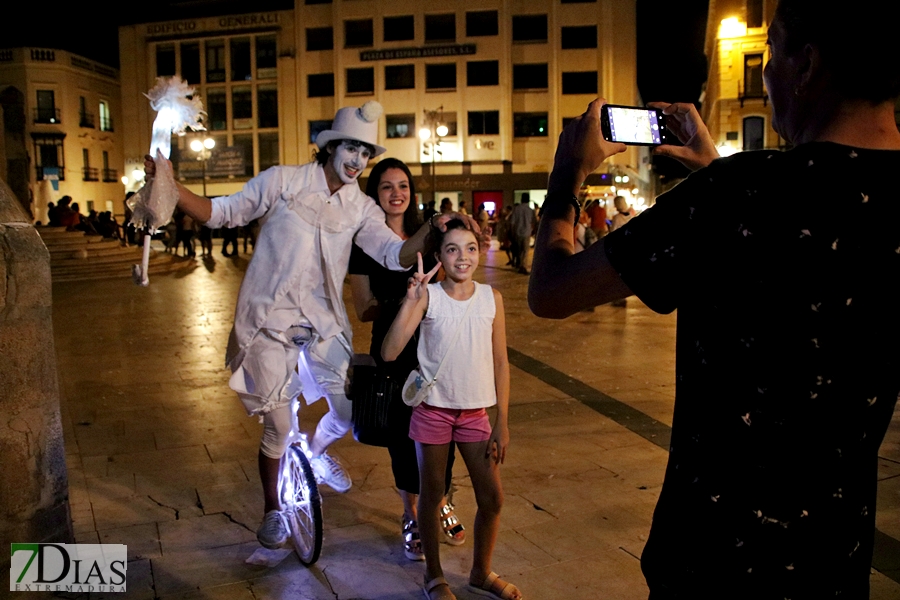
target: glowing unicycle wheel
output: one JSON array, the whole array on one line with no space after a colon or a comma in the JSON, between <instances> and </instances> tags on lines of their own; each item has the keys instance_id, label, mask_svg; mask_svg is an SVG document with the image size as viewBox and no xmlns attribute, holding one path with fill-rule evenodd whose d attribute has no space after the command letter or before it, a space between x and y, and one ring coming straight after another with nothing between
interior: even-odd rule
<instances>
[{"instance_id":1,"label":"glowing unicycle wheel","mask_svg":"<svg viewBox=\"0 0 900 600\"><path fill-rule=\"evenodd\" d=\"M281 479L281 500L284 512L289 524L291 541L303 565L310 565L316 562L320 555L323 538L323 523L321 499L312 468L305 454L299 445L291 445L285 455L284 467Z\"/></svg>"}]
</instances>

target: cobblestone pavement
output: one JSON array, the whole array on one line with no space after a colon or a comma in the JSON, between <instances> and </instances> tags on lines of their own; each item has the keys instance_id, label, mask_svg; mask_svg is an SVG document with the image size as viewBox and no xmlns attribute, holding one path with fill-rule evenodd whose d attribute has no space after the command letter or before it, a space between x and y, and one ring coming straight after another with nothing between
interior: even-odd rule
<instances>
[{"instance_id":1,"label":"cobblestone pavement","mask_svg":"<svg viewBox=\"0 0 900 600\"><path fill-rule=\"evenodd\" d=\"M140 599L421 599L422 564L408 561L403 555L400 533L401 504L394 490L387 451L344 439L332 448L352 473L355 486L343 496L324 489L325 543L321 558L313 568L304 568L292 554L272 569L244 562L259 548L254 535L263 510L256 461L261 425L247 417L228 385L223 356L246 256L228 259L217 257L178 274L154 278L146 289L124 280L55 284L54 317L73 520L77 541L128 544L128 593L115 596ZM520 586L527 599L643 599L648 593L638 564L663 476L674 391L674 316L657 316L633 297L624 308L604 306L560 322L537 319L528 312L525 297L527 278L512 271L499 252L492 252L477 276L504 293L512 367L511 444L502 475L506 498L493 568ZM872 599L900 599L900 552L896 540L900 539L900 418L894 419L883 447L877 523L888 551L879 566L893 578L873 570ZM441 546L445 571L455 593L463 600L476 598L464 589L473 549L470 541L460 547ZM461 460L457 461L455 502L462 523L472 526L475 509L474 497ZM301 427L309 431L326 408L320 401L301 410ZM354 321L356 351L368 351L368 327Z\"/></svg>"}]
</instances>

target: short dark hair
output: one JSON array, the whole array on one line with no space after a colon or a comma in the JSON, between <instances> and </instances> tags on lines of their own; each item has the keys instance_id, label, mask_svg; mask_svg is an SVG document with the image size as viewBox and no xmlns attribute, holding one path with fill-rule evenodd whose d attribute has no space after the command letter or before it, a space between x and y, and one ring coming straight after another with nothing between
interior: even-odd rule
<instances>
[{"instance_id":1,"label":"short dark hair","mask_svg":"<svg viewBox=\"0 0 900 600\"><path fill-rule=\"evenodd\" d=\"M896 52L896 29L900 14L900 2L880 0L857 0L842 10L826 8L820 0L780 0L775 15L785 31L786 50L790 55L798 52L807 44L815 44L819 49L825 66L835 79L838 91L844 98L865 100L877 104L900 96L900 61L894 60Z\"/></svg>"},{"instance_id":2,"label":"short dark hair","mask_svg":"<svg viewBox=\"0 0 900 600\"><path fill-rule=\"evenodd\" d=\"M380 206L378 188L382 176L388 169L398 169L404 172L408 179L410 196L410 201L404 213L403 224L404 233L408 236L413 236L422 224L417 205L414 181L407 165L401 160L394 158L386 158L379 161L373 168L366 183L366 194L375 200Z\"/></svg>"},{"instance_id":3,"label":"short dark hair","mask_svg":"<svg viewBox=\"0 0 900 600\"><path fill-rule=\"evenodd\" d=\"M436 252L440 252L444 239L449 232L453 230L460 229L468 231L475 237L477 243L481 248L481 241L477 235L467 227L465 222L460 219L450 219L446 224L446 230L442 232L438 229L434 229L434 240Z\"/></svg>"}]
</instances>

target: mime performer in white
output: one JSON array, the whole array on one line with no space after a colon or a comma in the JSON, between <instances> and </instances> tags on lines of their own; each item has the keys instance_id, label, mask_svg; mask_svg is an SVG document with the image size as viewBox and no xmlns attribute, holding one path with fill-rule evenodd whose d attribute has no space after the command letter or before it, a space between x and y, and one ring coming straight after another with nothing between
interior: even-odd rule
<instances>
[{"instance_id":1,"label":"mime performer in white","mask_svg":"<svg viewBox=\"0 0 900 600\"><path fill-rule=\"evenodd\" d=\"M287 438L295 422L300 392L309 403L324 395L329 405L310 442L311 463L319 481L342 493L353 485L347 472L325 449L346 434L351 429L351 403L345 396L344 385L352 349L352 332L341 295L353 241L388 270L404 270L416 262L416 253L423 251L430 231L459 215L437 215L405 242L386 226L383 210L360 190L357 180L371 158L387 150L376 143L381 105L370 101L360 108L346 107L337 111L331 129L318 133L316 160L303 166L274 166L250 180L241 191L229 196L210 199L196 195L179 184L179 208L211 228L238 227L260 218L261 230L239 293L234 323L225 360L232 370L229 386L237 392L249 415L261 415L265 426L259 450L259 467L265 500L265 515L256 536L264 547L277 548L286 542L288 534L277 491L281 460L287 448ZM296 371L299 347L306 344L315 381L302 382ZM149 177L155 173L152 160L144 160ZM477 225L469 219L469 227L477 231Z\"/></svg>"}]
</instances>

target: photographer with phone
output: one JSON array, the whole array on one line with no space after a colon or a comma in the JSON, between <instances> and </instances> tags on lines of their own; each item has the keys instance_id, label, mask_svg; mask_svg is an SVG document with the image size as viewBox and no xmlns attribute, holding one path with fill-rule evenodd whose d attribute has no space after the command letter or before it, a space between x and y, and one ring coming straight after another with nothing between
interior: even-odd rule
<instances>
[{"instance_id":1,"label":"photographer with phone","mask_svg":"<svg viewBox=\"0 0 900 600\"><path fill-rule=\"evenodd\" d=\"M718 159L711 136L692 105L656 103L683 147L661 145L655 152L674 157L696 171L650 208L585 251L573 255L573 225L578 215L577 193L586 176L626 146L601 138L602 99L597 100L561 134L535 249L528 303L536 315L557 319L634 293L657 313L678 311L676 394L669 461L642 562L652 600L726 598L867 598L874 540L877 455L900 391L900 321L895 300L900 271L900 197L894 175L900 168L900 134L894 120L894 105L900 93L900 66L892 60L892 29L900 17L898 4L861 0L838 16L811 0L781 0L769 30L770 57L764 72L776 132L795 147L791 151L764 150ZM759 205L780 206L779 220L766 217ZM836 174L853 174L837 186Z\"/></svg>"}]
</instances>

